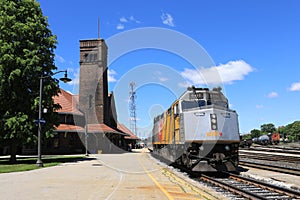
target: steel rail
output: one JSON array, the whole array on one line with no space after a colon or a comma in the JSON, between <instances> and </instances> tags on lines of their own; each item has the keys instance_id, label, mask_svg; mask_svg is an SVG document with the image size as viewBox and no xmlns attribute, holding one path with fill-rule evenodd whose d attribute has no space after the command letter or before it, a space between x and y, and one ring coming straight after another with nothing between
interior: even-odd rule
<instances>
[{"instance_id":1,"label":"steel rail","mask_svg":"<svg viewBox=\"0 0 300 200\"><path fill-rule=\"evenodd\" d=\"M207 182L222 188L233 193L241 196L248 199L253 200L261 199L263 200L268 198L263 198L260 196L256 194L254 194L246 190L244 190L229 184L223 182L215 179L206 175L201 175L200 180Z\"/></svg>"},{"instance_id":2,"label":"steel rail","mask_svg":"<svg viewBox=\"0 0 300 200\"><path fill-rule=\"evenodd\" d=\"M300 164L300 157L284 156L275 155L267 154L268 155L264 154L265 155L261 154L241 153L239 155L240 158L246 158L262 160L275 161L285 162L289 163L293 163Z\"/></svg>"},{"instance_id":3,"label":"steel rail","mask_svg":"<svg viewBox=\"0 0 300 200\"><path fill-rule=\"evenodd\" d=\"M287 188L274 185L264 182L254 179L240 176L238 175L227 173L231 176L230 177L236 180L246 181L248 183L254 184L258 186L259 187L263 186L264 187L268 189L278 193L287 195L288 196L296 198L300 198L300 192L295 190L289 189Z\"/></svg>"},{"instance_id":4,"label":"steel rail","mask_svg":"<svg viewBox=\"0 0 300 200\"><path fill-rule=\"evenodd\" d=\"M266 170L277 172L279 172L292 175L300 176L300 171L296 169L287 168L278 166L263 164L259 163L255 163L242 160L244 161L239 161L239 165L250 167L257 168L261 169Z\"/></svg>"},{"instance_id":5,"label":"steel rail","mask_svg":"<svg viewBox=\"0 0 300 200\"><path fill-rule=\"evenodd\" d=\"M279 153L285 153L294 154L298 154L300 153L300 149L296 148L298 149L294 148L296 149L291 149L285 148L287 149L282 148L278 148L262 147L251 147L247 149L243 148L243 150L255 151L259 151Z\"/></svg>"},{"instance_id":6,"label":"steel rail","mask_svg":"<svg viewBox=\"0 0 300 200\"><path fill-rule=\"evenodd\" d=\"M224 173L224 174L228 174L228 178L226 178L223 180L219 180L215 178L207 176L208 175L201 175L200 180L210 183L233 193L237 195L239 195L245 198L253 200L256 199L270 199L272 195L275 198L284 199L282 198L289 199L300 199L300 192L286 188L281 187L263 182L253 179L240 176L228 173ZM237 187L236 185L231 183L231 184L224 182L229 180L233 180L246 185L241 188ZM259 191L253 192L247 190L247 189L252 186L256 187L262 189L261 195ZM269 191L270 192L276 193L275 194L271 194L268 196L264 195ZM265 191L263 190L267 190L267 192Z\"/></svg>"}]
</instances>

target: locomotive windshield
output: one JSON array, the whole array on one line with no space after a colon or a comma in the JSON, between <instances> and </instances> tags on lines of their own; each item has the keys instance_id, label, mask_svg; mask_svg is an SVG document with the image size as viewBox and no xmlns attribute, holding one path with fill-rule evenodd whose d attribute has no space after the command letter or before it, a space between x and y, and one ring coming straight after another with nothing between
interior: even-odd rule
<instances>
[{"instance_id":1,"label":"locomotive windshield","mask_svg":"<svg viewBox=\"0 0 300 200\"><path fill-rule=\"evenodd\" d=\"M187 97L189 97L182 100L181 106L183 110L195 109L200 107L213 105L218 106L225 108L228 108L228 101L226 97L218 90L214 90L210 91L194 91L189 93Z\"/></svg>"},{"instance_id":2,"label":"locomotive windshield","mask_svg":"<svg viewBox=\"0 0 300 200\"><path fill-rule=\"evenodd\" d=\"M206 101L204 100L195 100L193 101L182 101L181 105L183 110L186 110L196 108L203 106L207 105L206 104Z\"/></svg>"},{"instance_id":3,"label":"locomotive windshield","mask_svg":"<svg viewBox=\"0 0 300 200\"><path fill-rule=\"evenodd\" d=\"M210 93L209 96L208 105L215 105L220 106L226 108L228 108L228 101L224 95L222 93L218 92L219 93Z\"/></svg>"}]
</instances>

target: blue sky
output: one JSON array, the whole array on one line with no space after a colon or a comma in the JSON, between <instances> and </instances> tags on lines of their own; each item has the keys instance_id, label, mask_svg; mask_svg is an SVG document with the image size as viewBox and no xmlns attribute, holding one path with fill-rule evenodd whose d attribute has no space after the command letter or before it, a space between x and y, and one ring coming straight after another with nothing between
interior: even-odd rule
<instances>
[{"instance_id":1,"label":"blue sky","mask_svg":"<svg viewBox=\"0 0 300 200\"><path fill-rule=\"evenodd\" d=\"M56 51L56 65L61 69L67 68L74 81L70 84L61 84L62 88L77 94L78 84L76 80L79 70L79 39L98 38L98 16L100 20L100 36L107 41L113 41L115 35L119 38L135 30L148 30L147 27L158 28L159 32L170 31L175 36L183 36L179 43L165 44L165 40L158 41L156 48L145 48L128 52L112 62L109 67L110 73L109 89L115 92L119 122L129 126L128 102L129 82L135 80L137 91L137 115L138 135L142 137L146 136L151 126L153 116L167 108L185 88L187 84L206 85L197 74L197 69L206 76L206 81L211 85L218 83L222 85L231 105L239 113L240 133L246 133L264 123L274 123L276 127L290 123L300 118L300 62L299 58L300 50L300 1L294 0L251 0L205 1L199 0L183 1L157 0L147 1L133 0L129 1L69 0L39 0L44 13L47 17L53 34L57 35L58 43ZM194 66L187 58L188 54L205 56L203 66ZM111 42L109 48L109 56L113 55L112 51L127 44L123 40L119 46ZM218 71L219 77L223 81L211 80L210 73L213 69ZM204 48L193 49L186 45L189 41L193 41ZM181 47L183 51L179 56L171 50L176 45ZM160 44L169 46L165 49L161 48ZM150 42L153 35L149 35Z\"/></svg>"}]
</instances>

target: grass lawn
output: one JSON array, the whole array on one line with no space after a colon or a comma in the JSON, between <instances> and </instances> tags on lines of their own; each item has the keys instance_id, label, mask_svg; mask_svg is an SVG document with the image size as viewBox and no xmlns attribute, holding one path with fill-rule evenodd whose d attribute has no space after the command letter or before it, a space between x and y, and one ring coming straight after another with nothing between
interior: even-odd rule
<instances>
[{"instance_id":1,"label":"grass lawn","mask_svg":"<svg viewBox=\"0 0 300 200\"><path fill-rule=\"evenodd\" d=\"M10 164L9 162L9 158L0 158L0 173L17 172L22 171L26 171L31 170L38 169L41 167L37 167L36 164L37 158L35 157L17 157L17 163L15 164ZM46 156L42 158L43 164L44 162L44 167L49 167L68 162L75 162L81 160L90 159L83 155L77 155L75 156Z\"/></svg>"}]
</instances>

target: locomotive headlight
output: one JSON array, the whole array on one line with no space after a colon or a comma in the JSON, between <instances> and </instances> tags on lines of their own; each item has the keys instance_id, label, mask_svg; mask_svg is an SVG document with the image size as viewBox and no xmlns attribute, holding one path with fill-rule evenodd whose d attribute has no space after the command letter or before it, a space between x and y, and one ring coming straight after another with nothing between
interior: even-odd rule
<instances>
[{"instance_id":1,"label":"locomotive headlight","mask_svg":"<svg viewBox=\"0 0 300 200\"><path fill-rule=\"evenodd\" d=\"M203 151L204 149L203 145L202 147L201 145L199 148L200 151Z\"/></svg>"},{"instance_id":2,"label":"locomotive headlight","mask_svg":"<svg viewBox=\"0 0 300 200\"><path fill-rule=\"evenodd\" d=\"M211 122L211 129L213 130L217 130L218 126L217 128L217 118L216 114L210 114Z\"/></svg>"},{"instance_id":3,"label":"locomotive headlight","mask_svg":"<svg viewBox=\"0 0 300 200\"><path fill-rule=\"evenodd\" d=\"M230 146L228 145L226 145L225 148L226 151L230 151Z\"/></svg>"}]
</instances>

